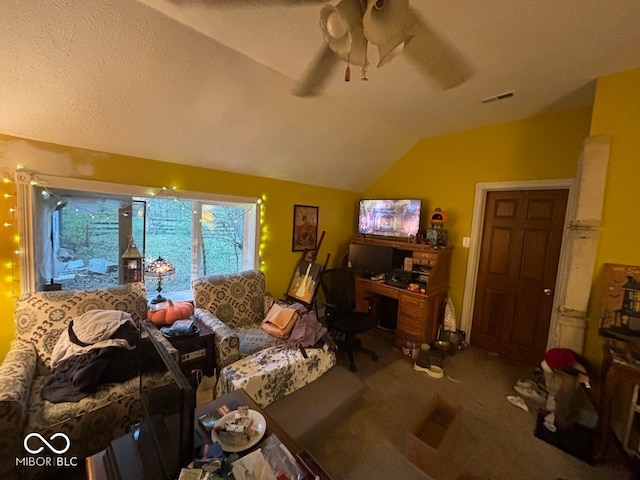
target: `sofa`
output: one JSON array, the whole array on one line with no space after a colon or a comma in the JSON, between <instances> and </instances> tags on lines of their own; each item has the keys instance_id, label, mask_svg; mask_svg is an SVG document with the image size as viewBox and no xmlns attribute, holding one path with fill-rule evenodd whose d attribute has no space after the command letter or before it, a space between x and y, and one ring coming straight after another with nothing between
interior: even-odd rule
<instances>
[{"instance_id":1,"label":"sofa","mask_svg":"<svg viewBox=\"0 0 640 480\"><path fill-rule=\"evenodd\" d=\"M51 403L42 399L41 392L46 380L52 373L51 365L52 353L58 339L71 320L90 310L118 310L128 312L135 324L144 321L147 307L146 290L142 282L94 290L34 292L21 295L16 301L14 317L15 327L15 339L0 368L0 449L3 453L0 462L0 472L13 479L19 475L25 478L37 477L45 472L50 473L51 468L34 468L26 464L24 458L28 456L24 440L27 435L36 433L36 437L30 439L31 451L43 447L40 456L53 455L51 450L45 448L44 440L53 444L56 434L63 433L70 439L63 460L53 460L67 464L82 463L83 459L106 448L111 440L127 432L132 424L142 419L142 407L139 399L140 379L136 374L124 382L99 385L96 392L76 402ZM149 387L167 382L162 373L150 372L144 376L144 386ZM178 354L157 329L151 329L153 334L176 359ZM66 447L58 434L59 449Z\"/></svg>"}]
</instances>

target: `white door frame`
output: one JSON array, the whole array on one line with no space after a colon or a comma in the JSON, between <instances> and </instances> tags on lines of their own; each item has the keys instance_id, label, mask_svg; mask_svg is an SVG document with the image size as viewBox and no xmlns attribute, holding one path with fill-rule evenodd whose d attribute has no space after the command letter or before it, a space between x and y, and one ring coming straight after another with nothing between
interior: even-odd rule
<instances>
[{"instance_id":1,"label":"white door frame","mask_svg":"<svg viewBox=\"0 0 640 480\"><path fill-rule=\"evenodd\" d=\"M470 340L478 272L483 223L485 214L486 196L489 191L530 190L546 190L569 189L569 194L557 276L549 334L548 344L553 343L552 332L556 332L556 314L558 306L564 297L569 273L567 257L569 252L566 247L567 223L574 208L576 191L574 178L564 179L481 183L476 183L471 232L471 240L468 258L461 314L460 329L466 332L466 339Z\"/></svg>"}]
</instances>

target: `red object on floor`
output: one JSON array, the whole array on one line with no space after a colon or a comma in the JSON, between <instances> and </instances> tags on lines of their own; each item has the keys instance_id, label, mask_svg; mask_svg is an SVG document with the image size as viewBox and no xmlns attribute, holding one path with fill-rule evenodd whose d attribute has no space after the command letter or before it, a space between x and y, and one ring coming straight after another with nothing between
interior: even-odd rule
<instances>
[{"instance_id":1,"label":"red object on floor","mask_svg":"<svg viewBox=\"0 0 640 480\"><path fill-rule=\"evenodd\" d=\"M545 360L550 368L557 370L561 370L568 366L572 366L575 362L575 357L573 352L571 349L563 348L555 348L546 352L545 356Z\"/></svg>"}]
</instances>

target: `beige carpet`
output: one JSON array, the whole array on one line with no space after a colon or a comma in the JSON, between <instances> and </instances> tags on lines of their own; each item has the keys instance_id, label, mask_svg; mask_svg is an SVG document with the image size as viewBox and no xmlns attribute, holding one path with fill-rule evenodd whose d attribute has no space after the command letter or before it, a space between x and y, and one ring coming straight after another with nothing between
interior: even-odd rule
<instances>
[{"instance_id":1,"label":"beige carpet","mask_svg":"<svg viewBox=\"0 0 640 480\"><path fill-rule=\"evenodd\" d=\"M533 433L538 405L528 400L531 412L526 412L508 403L505 397L514 394L512 387L519 378L530 378L532 371L531 367L507 361L476 348L471 347L444 360L445 378L437 380L414 371L411 362L399 357L373 374L370 370L378 366L364 355L358 355L355 360L360 369L368 373L363 376L366 386L362 407L311 445L308 449L335 480L406 479L429 479L427 475L406 460L404 454L406 432L436 392L463 406L462 428L453 451L446 461L441 479L452 480L465 473L493 480L555 480L559 478L570 480L628 480L630 473L620 454L612 447L605 462L592 466L535 437ZM391 357L384 353L383 358L388 361Z\"/></svg>"}]
</instances>

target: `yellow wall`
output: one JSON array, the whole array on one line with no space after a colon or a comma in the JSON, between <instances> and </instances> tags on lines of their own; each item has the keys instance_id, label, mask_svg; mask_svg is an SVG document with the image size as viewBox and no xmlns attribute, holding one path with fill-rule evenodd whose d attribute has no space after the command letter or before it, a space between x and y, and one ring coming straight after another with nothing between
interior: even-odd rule
<instances>
[{"instance_id":1,"label":"yellow wall","mask_svg":"<svg viewBox=\"0 0 640 480\"><path fill-rule=\"evenodd\" d=\"M447 229L449 234L449 243L455 246L452 257L450 292L459 321L464 288L468 251L461 246L463 236L470 236L475 187L477 182L519 181L570 178L574 177L583 142L589 134L591 108L581 108L572 111L538 116L512 122L478 128L433 138L424 139L417 144L363 194L368 197L421 197L427 214L423 215L423 228L427 228L428 213L435 207L440 207L448 213Z\"/></svg>"},{"instance_id":2,"label":"yellow wall","mask_svg":"<svg viewBox=\"0 0 640 480\"><path fill-rule=\"evenodd\" d=\"M601 235L598 247L595 269L595 276L590 303L587 342L584 354L589 358L599 357L601 348L598 336L602 264L613 263L632 265L640 265L640 184L640 68L631 71L605 77L598 79L591 129L591 135L608 134L611 138L611 145L601 227Z\"/></svg>"},{"instance_id":3,"label":"yellow wall","mask_svg":"<svg viewBox=\"0 0 640 480\"><path fill-rule=\"evenodd\" d=\"M327 254L331 254L331 265L344 254L355 230L358 193L318 187L296 183L193 167L139 158L109 154L31 141L0 135L0 174L12 181L0 184L0 194L14 194L13 173L17 165L36 174L46 174L126 184L143 185L153 187L174 186L179 190L209 192L220 194L256 197L265 196L264 220L267 230L263 252L268 289L279 298L286 290L296 262L301 256L301 252L291 252L293 211L294 204L319 206L319 232L327 231L317 260L323 264ZM17 230L8 208L15 205L15 197L8 198L0 197L0 263L3 275L1 284L3 294L0 294L0 358L4 358L13 337L13 298L19 294L18 270L9 266L12 262L17 265L18 259L13 252L17 247L12 237ZM6 221L14 223L11 227L1 227Z\"/></svg>"}]
</instances>

